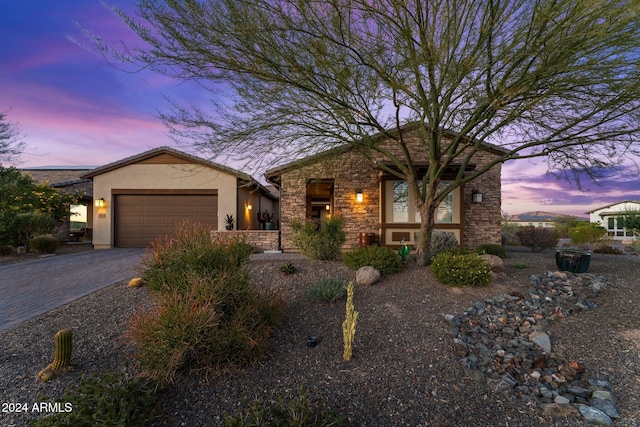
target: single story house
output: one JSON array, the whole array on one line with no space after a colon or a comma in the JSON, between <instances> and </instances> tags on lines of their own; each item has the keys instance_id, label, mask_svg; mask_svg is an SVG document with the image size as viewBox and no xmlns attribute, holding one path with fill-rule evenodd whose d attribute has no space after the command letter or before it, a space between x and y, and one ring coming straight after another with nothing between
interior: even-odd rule
<instances>
[{"instance_id":1,"label":"single story house","mask_svg":"<svg viewBox=\"0 0 640 427\"><path fill-rule=\"evenodd\" d=\"M413 195L409 192L407 183L384 171L350 146L344 146L291 162L269 170L265 174L267 181L278 187L280 192L281 248L286 251L296 250L291 241L291 221L312 218L320 219L338 213L344 217L347 240L343 249L357 247L365 237L364 245L372 240L381 245L398 248L402 240L411 245L415 244L415 232L419 230L420 218L414 207ZM501 243L501 165L497 164L478 178L455 190L437 209L436 229L452 232L461 244L471 248L484 243ZM428 163L425 154L417 150L418 139L416 125L407 125L403 129L416 163L425 173ZM484 143L484 149L475 154L467 170L481 167L505 152L498 147ZM372 140L377 144L385 144L394 149L389 140L377 134ZM451 179L458 173L460 166L453 166L444 179ZM384 158L378 157L375 162L386 162Z\"/></svg>"},{"instance_id":2,"label":"single story house","mask_svg":"<svg viewBox=\"0 0 640 427\"><path fill-rule=\"evenodd\" d=\"M90 207L93 202L91 180L81 179L80 176L85 174L95 168L88 166L47 166L43 167L30 167L21 169L22 173L28 175L39 183L46 183L55 188L74 194L79 193L83 195L78 199L78 204L70 206L71 215L68 223L63 231L68 234L70 239L77 240L91 240L91 231L92 227L91 218L88 214Z\"/></svg>"},{"instance_id":3,"label":"single story house","mask_svg":"<svg viewBox=\"0 0 640 427\"><path fill-rule=\"evenodd\" d=\"M277 196L250 176L242 172L169 147L160 147L93 169L80 178L92 180L94 202L91 206L94 248L129 247L145 247L158 237L172 233L179 222L189 220L210 226L212 230L225 230L225 218L229 215L233 216L235 230L258 230L260 226L256 213L266 211L274 212L278 210ZM273 238L272 246L277 246L277 230Z\"/></svg>"},{"instance_id":4,"label":"single story house","mask_svg":"<svg viewBox=\"0 0 640 427\"><path fill-rule=\"evenodd\" d=\"M561 214L539 211L532 211L508 216L506 223L521 226L532 226L542 228L554 228L558 219L573 218L583 221L587 219L577 217L570 215Z\"/></svg>"},{"instance_id":5,"label":"single story house","mask_svg":"<svg viewBox=\"0 0 640 427\"><path fill-rule=\"evenodd\" d=\"M632 231L628 230L624 227L624 219L618 216L624 213L631 211L640 212L640 201L627 200L600 207L588 212L590 218L590 222L599 224L607 229L607 235L615 240L627 241L635 239Z\"/></svg>"}]
</instances>

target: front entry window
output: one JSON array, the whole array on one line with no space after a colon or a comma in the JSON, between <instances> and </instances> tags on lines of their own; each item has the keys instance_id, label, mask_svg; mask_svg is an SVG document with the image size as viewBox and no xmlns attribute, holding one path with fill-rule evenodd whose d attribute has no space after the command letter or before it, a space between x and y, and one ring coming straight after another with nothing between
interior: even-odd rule
<instances>
[{"instance_id":1,"label":"front entry window","mask_svg":"<svg viewBox=\"0 0 640 427\"><path fill-rule=\"evenodd\" d=\"M385 208L390 215L386 216L393 223L420 223L421 219L419 212L415 209L416 203L415 198L409 190L408 183L403 180L388 180L385 185L386 199L391 200L391 204ZM445 198L436 209L436 223L454 223L454 194L459 190L456 190L449 194ZM441 182L439 190L449 184L446 182Z\"/></svg>"}]
</instances>

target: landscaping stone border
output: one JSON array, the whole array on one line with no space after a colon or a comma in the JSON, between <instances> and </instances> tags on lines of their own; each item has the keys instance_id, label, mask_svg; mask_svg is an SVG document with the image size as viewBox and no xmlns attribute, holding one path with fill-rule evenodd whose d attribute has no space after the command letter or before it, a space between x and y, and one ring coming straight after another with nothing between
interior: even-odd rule
<instances>
[{"instance_id":1,"label":"landscaping stone border","mask_svg":"<svg viewBox=\"0 0 640 427\"><path fill-rule=\"evenodd\" d=\"M611 384L605 376L597 372L587 373L584 366L577 360L567 360L561 355L553 351L551 339L545 331L549 322L598 307L591 299L608 286L608 279L590 274L574 274L567 272L548 272L540 276L531 275L531 287L524 293L500 294L475 303L461 315L445 314L445 319L450 323L454 341L453 347L471 377L487 383L492 390L515 393L525 399L533 400L548 414L582 416L586 422L602 425L612 425L614 419L619 418Z\"/></svg>"}]
</instances>

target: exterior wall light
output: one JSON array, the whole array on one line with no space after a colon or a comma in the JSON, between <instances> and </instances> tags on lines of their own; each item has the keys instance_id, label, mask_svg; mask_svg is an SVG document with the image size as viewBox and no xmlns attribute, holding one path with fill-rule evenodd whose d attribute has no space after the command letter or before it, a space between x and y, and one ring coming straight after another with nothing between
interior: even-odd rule
<instances>
[{"instance_id":1,"label":"exterior wall light","mask_svg":"<svg viewBox=\"0 0 640 427\"><path fill-rule=\"evenodd\" d=\"M330 205L328 204L325 205L325 210L328 211L330 210Z\"/></svg>"},{"instance_id":2,"label":"exterior wall light","mask_svg":"<svg viewBox=\"0 0 640 427\"><path fill-rule=\"evenodd\" d=\"M247 210L252 210L252 205L251 204L247 204Z\"/></svg>"},{"instance_id":3,"label":"exterior wall light","mask_svg":"<svg viewBox=\"0 0 640 427\"><path fill-rule=\"evenodd\" d=\"M483 194L476 191L473 191L472 194L472 201L475 203L482 203L483 201Z\"/></svg>"},{"instance_id":4,"label":"exterior wall light","mask_svg":"<svg viewBox=\"0 0 640 427\"><path fill-rule=\"evenodd\" d=\"M94 203L95 207L96 207L100 208L105 207L105 199L103 198L98 198L100 199L95 199Z\"/></svg>"},{"instance_id":5,"label":"exterior wall light","mask_svg":"<svg viewBox=\"0 0 640 427\"><path fill-rule=\"evenodd\" d=\"M361 190L356 190L356 202L358 203L362 203L363 201L363 191Z\"/></svg>"}]
</instances>

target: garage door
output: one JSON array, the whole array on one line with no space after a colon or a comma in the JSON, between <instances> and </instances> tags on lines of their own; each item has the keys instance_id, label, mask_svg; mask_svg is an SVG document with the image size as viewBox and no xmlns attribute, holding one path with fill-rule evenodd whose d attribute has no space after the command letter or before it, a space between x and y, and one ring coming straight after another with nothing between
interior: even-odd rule
<instances>
[{"instance_id":1,"label":"garage door","mask_svg":"<svg viewBox=\"0 0 640 427\"><path fill-rule=\"evenodd\" d=\"M114 196L114 246L119 247L144 247L158 237L173 233L177 224L184 220L189 220L209 226L213 229L217 229L217 194L120 194Z\"/></svg>"}]
</instances>

